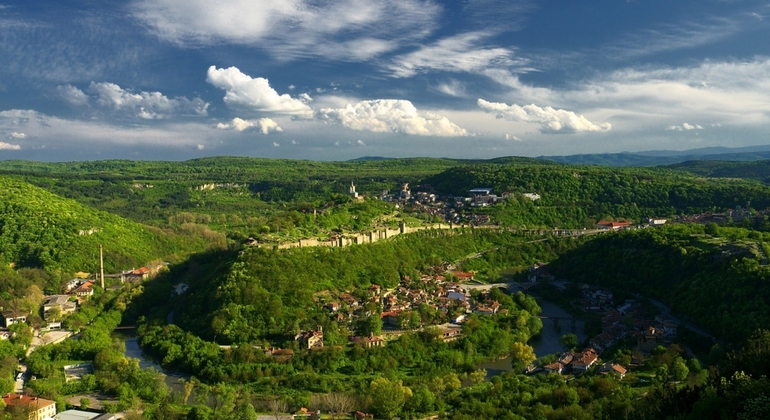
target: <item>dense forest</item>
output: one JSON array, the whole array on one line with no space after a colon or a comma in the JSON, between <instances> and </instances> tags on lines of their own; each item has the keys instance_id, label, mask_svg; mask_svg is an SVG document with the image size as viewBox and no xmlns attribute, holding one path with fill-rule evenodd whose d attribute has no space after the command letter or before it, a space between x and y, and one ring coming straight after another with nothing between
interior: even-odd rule
<instances>
[{"instance_id":1,"label":"dense forest","mask_svg":"<svg viewBox=\"0 0 770 420\"><path fill-rule=\"evenodd\" d=\"M104 244L106 271L115 273L133 266L137 267L157 258L172 258L176 254L178 259L191 251L205 247L203 238L184 237L171 231L149 228L117 216L85 206L73 200L64 199L42 189L12 178L0 177L0 260L20 268L38 268L63 279L78 271L93 272L98 268L98 245Z\"/></svg>"}]
</instances>

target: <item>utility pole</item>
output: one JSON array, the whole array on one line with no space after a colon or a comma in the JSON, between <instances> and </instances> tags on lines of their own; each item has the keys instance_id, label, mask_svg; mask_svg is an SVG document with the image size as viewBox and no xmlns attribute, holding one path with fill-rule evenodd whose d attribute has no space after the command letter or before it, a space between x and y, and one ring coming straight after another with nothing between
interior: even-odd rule
<instances>
[{"instance_id":1,"label":"utility pole","mask_svg":"<svg viewBox=\"0 0 770 420\"><path fill-rule=\"evenodd\" d=\"M99 244L100 262L100 273L101 287L104 291L105 287L104 274L103 253L103 248L102 244Z\"/></svg>"}]
</instances>

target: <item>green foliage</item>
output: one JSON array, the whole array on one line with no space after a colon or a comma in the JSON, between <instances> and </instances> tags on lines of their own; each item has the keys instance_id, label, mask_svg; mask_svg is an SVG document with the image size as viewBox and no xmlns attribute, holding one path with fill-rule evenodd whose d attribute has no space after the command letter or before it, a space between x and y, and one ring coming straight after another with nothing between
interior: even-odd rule
<instances>
[{"instance_id":1,"label":"green foliage","mask_svg":"<svg viewBox=\"0 0 770 420\"><path fill-rule=\"evenodd\" d=\"M479 230L457 235L446 231L424 231L391 241L344 248L318 247L275 251L259 248L249 248L233 259L220 258L213 261L218 270L210 277L190 278L190 291L183 296L178 309L179 324L188 330L199 332L205 338L217 337L219 342L234 343L251 342L272 336L292 334L298 325L300 329L314 328L318 325L328 325L328 319L314 303L314 293L326 290L347 291L375 284L388 288L396 286L403 275L425 267L433 267L445 261L456 260L468 254L501 245L522 242L523 238L514 234ZM364 332L377 331L376 319L361 327ZM538 307L532 298L522 297L520 304Z\"/></svg>"},{"instance_id":2,"label":"green foliage","mask_svg":"<svg viewBox=\"0 0 770 420\"><path fill-rule=\"evenodd\" d=\"M0 177L0 261L13 262L18 267L43 268L50 277L48 283L68 280L67 276L79 271L98 272L98 245L104 243L104 259L107 272L118 272L134 266L140 266L154 259L190 249L191 244L201 243L197 240L187 240L155 230L150 229L116 216L84 206L72 200L60 198L42 189L8 177Z\"/></svg>"},{"instance_id":3,"label":"green foliage","mask_svg":"<svg viewBox=\"0 0 770 420\"><path fill-rule=\"evenodd\" d=\"M484 210L503 225L534 227L554 227L573 228L592 227L600 218L621 218L639 220L645 217L692 213L732 208L750 201L754 207L764 208L770 205L767 188L756 183L743 181L717 182L695 178L684 174L660 169L640 168L631 169L550 165L478 165L452 168L425 180L441 192L465 196L468 190L480 186L491 187L499 194L507 192L513 195L503 204L491 206ZM542 198L534 202L520 195L529 192L539 193Z\"/></svg>"},{"instance_id":4,"label":"green foliage","mask_svg":"<svg viewBox=\"0 0 770 420\"><path fill-rule=\"evenodd\" d=\"M757 251L758 242L765 242L765 234L760 234L758 239L749 239L749 230L742 228L719 227L719 238L705 234L703 225L673 225L666 227L625 232L597 237L580 247L563 254L549 266L561 278L638 293L661 300L675 312L684 314L698 324L706 327L717 336L736 342L741 342L757 329L770 325L770 308L766 303L770 297L770 269L762 263L762 258Z\"/></svg>"}]
</instances>

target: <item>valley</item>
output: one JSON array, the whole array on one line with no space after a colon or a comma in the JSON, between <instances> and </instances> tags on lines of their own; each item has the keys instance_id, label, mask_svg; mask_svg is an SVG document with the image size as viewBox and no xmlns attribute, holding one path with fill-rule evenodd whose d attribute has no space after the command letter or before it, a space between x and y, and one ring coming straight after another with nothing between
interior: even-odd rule
<instances>
[{"instance_id":1,"label":"valley","mask_svg":"<svg viewBox=\"0 0 770 420\"><path fill-rule=\"evenodd\" d=\"M770 187L755 179L710 177L671 168L618 168L570 165L519 158L490 160L405 159L351 162L322 162L237 158L211 158L182 162L109 161L72 163L0 162L0 299L5 327L0 347L2 391L41 396L62 407L97 408L132 418L163 419L245 418L292 413L319 418L352 418L358 415L411 418L658 418L674 406L684 419L718 404L735 411L766 387L764 364L747 364L763 354L770 318L767 255L770 245ZM136 331L129 344L116 331ZM19 364L25 368L21 386L15 381ZM104 248L104 279L97 249ZM58 340L58 330L71 332L72 337ZM750 376L738 383L736 371ZM688 405L676 405L687 394Z\"/></svg>"}]
</instances>

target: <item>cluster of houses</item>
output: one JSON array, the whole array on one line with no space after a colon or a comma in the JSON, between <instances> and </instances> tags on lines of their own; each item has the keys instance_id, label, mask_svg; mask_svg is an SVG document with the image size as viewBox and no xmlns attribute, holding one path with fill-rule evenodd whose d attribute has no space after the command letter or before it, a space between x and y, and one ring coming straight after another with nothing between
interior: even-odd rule
<instances>
[{"instance_id":1,"label":"cluster of houses","mask_svg":"<svg viewBox=\"0 0 770 420\"><path fill-rule=\"evenodd\" d=\"M407 208L411 211L434 217L439 217L448 222L478 224L489 223L490 219L488 215L464 214L463 209L467 207L486 207L506 200L512 195L506 192L501 195L492 194L493 189L485 187L472 188L467 196L451 196L439 197L431 191L430 186L422 186L428 191L418 191L414 192L410 190L409 184L404 184L399 191L392 193L386 190L381 193L379 199L390 202L396 202L398 206ZM538 193L530 192L521 195L534 202L542 198ZM353 190L349 193L353 196Z\"/></svg>"},{"instance_id":2,"label":"cluster of houses","mask_svg":"<svg viewBox=\"0 0 770 420\"><path fill-rule=\"evenodd\" d=\"M582 296L575 304L587 312L602 312L602 332L589 340L589 347L581 352L568 352L562 353L558 360L543 367L544 371L562 374L574 374L584 372L598 361L598 357L603 353L623 339L635 341L637 350L644 354L648 354L658 346L671 344L677 336L677 325L672 319L659 315L652 320L647 319L643 306L633 300L628 300L618 307L613 306L613 295L611 291L587 285L581 284ZM627 372L627 368L616 363L607 363L597 367L596 372L602 374L608 374L613 373L622 378Z\"/></svg>"},{"instance_id":3,"label":"cluster of houses","mask_svg":"<svg viewBox=\"0 0 770 420\"><path fill-rule=\"evenodd\" d=\"M631 338L636 340L638 350L644 353L649 353L659 345L672 343L677 335L677 324L670 319L659 315L653 320L646 319L643 308L638 302L628 301L619 307L607 310L602 317L602 332L590 340L590 345L601 353L616 344L620 339Z\"/></svg>"},{"instance_id":4,"label":"cluster of houses","mask_svg":"<svg viewBox=\"0 0 770 420\"><path fill-rule=\"evenodd\" d=\"M75 278L66 283L63 288L64 294L45 296L42 303L42 318L45 322L45 328L51 330L62 328L61 320L64 316L76 312L79 308L79 304L93 296L96 281L83 278ZM7 328L17 323L27 323L30 313L24 310L16 309L0 310L0 339L7 339L11 336ZM120 279L121 283L130 282L139 282L153 276L161 269L165 267L167 263L162 263L154 266L144 267L124 271L118 274L104 276ZM79 273L86 277L88 273Z\"/></svg>"},{"instance_id":5,"label":"cluster of houses","mask_svg":"<svg viewBox=\"0 0 770 420\"><path fill-rule=\"evenodd\" d=\"M10 413L14 409L20 408L24 411L28 412L27 418L31 420L114 420L118 417L110 413L98 413L71 409L59 412L57 412L57 406L55 401L32 396L14 393L10 393L2 395L2 399L5 404L5 409L0 411L0 416L4 410Z\"/></svg>"},{"instance_id":6,"label":"cluster of houses","mask_svg":"<svg viewBox=\"0 0 770 420\"><path fill-rule=\"evenodd\" d=\"M441 328L441 339L448 342L459 339L461 335L461 328L457 325L463 322L469 314L490 315L506 313L507 309L501 309L499 302L489 298L489 294L483 291L476 300L463 288L462 283L473 279L473 273L452 271L445 275L430 275L424 274L418 279L413 280L408 276L404 276L397 287L392 290L385 290L379 285L373 284L357 297L345 292L338 294L335 300L320 302L335 321L350 323L373 316L380 316L383 325L390 333L397 334L404 331L423 327L418 311L423 304L444 316L445 322ZM294 338L303 349L314 349L323 347L323 331L320 326L314 330L300 332ZM351 337L351 343L365 348L380 347L386 343L384 336L371 335Z\"/></svg>"}]
</instances>

